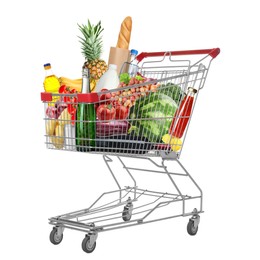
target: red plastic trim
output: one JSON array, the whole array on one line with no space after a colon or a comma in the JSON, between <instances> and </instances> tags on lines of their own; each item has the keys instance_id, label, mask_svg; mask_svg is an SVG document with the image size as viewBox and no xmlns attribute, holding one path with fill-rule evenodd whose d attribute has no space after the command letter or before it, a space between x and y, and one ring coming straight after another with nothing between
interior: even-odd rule
<instances>
[{"instance_id":1,"label":"red plastic trim","mask_svg":"<svg viewBox=\"0 0 260 260\"><path fill-rule=\"evenodd\" d=\"M81 103L94 103L99 101L99 98L97 93L79 93L77 94L78 100L78 102Z\"/></svg>"},{"instance_id":2,"label":"red plastic trim","mask_svg":"<svg viewBox=\"0 0 260 260\"><path fill-rule=\"evenodd\" d=\"M48 101L52 101L52 94L47 92L42 92L41 95L41 101L47 102Z\"/></svg>"},{"instance_id":3,"label":"red plastic trim","mask_svg":"<svg viewBox=\"0 0 260 260\"><path fill-rule=\"evenodd\" d=\"M204 54L208 54L213 58L214 58L220 53L220 49L218 48L212 48L214 49L209 49L193 50L179 51L153 52L144 52L139 54L136 59L137 59L138 62L142 61L144 58L151 57L161 57L166 55L167 56L172 55L170 56L185 55L191 55Z\"/></svg>"}]
</instances>

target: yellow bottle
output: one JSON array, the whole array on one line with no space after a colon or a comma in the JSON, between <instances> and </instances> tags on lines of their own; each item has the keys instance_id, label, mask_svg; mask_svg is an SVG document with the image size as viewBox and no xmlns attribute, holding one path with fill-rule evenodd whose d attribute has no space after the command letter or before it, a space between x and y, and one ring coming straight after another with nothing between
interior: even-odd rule
<instances>
[{"instance_id":1,"label":"yellow bottle","mask_svg":"<svg viewBox=\"0 0 260 260\"><path fill-rule=\"evenodd\" d=\"M60 84L58 79L53 73L51 68L51 64L49 63L45 64L44 63L45 74L46 72L45 77L44 84L43 82L45 92L47 92L57 94L59 93ZM53 96L52 99L52 103L49 103L50 106L54 106L56 101L60 98L57 96Z\"/></svg>"}]
</instances>

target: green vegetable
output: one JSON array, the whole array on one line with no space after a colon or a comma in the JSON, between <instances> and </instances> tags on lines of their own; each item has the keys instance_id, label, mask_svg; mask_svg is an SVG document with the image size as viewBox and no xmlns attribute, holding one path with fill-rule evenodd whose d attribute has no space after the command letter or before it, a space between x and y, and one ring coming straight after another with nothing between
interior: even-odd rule
<instances>
[{"instance_id":1,"label":"green vegetable","mask_svg":"<svg viewBox=\"0 0 260 260\"><path fill-rule=\"evenodd\" d=\"M129 74L127 73L122 73L120 76L120 82L122 82L126 84L128 84L131 78ZM135 78L136 79L140 81L143 80L143 77L139 75L136 75Z\"/></svg>"},{"instance_id":2,"label":"green vegetable","mask_svg":"<svg viewBox=\"0 0 260 260\"><path fill-rule=\"evenodd\" d=\"M182 99L184 94L181 88L177 85L173 83L167 83L166 85L164 84L160 85L157 89L158 92L166 95L170 97L171 97L178 105L181 99Z\"/></svg>"},{"instance_id":3,"label":"green vegetable","mask_svg":"<svg viewBox=\"0 0 260 260\"><path fill-rule=\"evenodd\" d=\"M123 83L128 84L130 80L130 75L127 73L123 73L121 74L120 75L120 82L125 82Z\"/></svg>"},{"instance_id":4,"label":"green vegetable","mask_svg":"<svg viewBox=\"0 0 260 260\"><path fill-rule=\"evenodd\" d=\"M140 81L143 80L143 77L139 76L141 75L136 75L135 78Z\"/></svg>"},{"instance_id":5,"label":"green vegetable","mask_svg":"<svg viewBox=\"0 0 260 260\"><path fill-rule=\"evenodd\" d=\"M148 96L141 98L136 101L135 106L131 107L130 114L130 120L131 126L128 132L133 132L137 135L145 137L151 142L161 142L163 136L167 133L169 129L175 112L177 108L177 105L175 101L167 95L159 93L150 93Z\"/></svg>"}]
</instances>

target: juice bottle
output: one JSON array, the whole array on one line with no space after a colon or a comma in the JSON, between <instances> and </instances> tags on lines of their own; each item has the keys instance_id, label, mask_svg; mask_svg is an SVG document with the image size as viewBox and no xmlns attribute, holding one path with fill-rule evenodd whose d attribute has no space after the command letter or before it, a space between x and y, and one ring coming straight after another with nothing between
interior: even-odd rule
<instances>
[{"instance_id":1,"label":"juice bottle","mask_svg":"<svg viewBox=\"0 0 260 260\"><path fill-rule=\"evenodd\" d=\"M195 93L196 95L197 90L193 88L189 87L191 88L188 88L188 92L187 94L181 102L180 106L179 107L176 111L169 130L169 134L175 137L180 138L182 137L187 125L190 118L193 104L194 98Z\"/></svg>"},{"instance_id":2,"label":"juice bottle","mask_svg":"<svg viewBox=\"0 0 260 260\"><path fill-rule=\"evenodd\" d=\"M59 93L60 84L58 79L53 73L51 68L51 64L49 63L45 64L44 63L45 75L44 84L43 82L45 92L47 92L57 94ZM59 99L59 96L53 96L52 99L52 103L49 103L50 106L54 106L56 101Z\"/></svg>"}]
</instances>

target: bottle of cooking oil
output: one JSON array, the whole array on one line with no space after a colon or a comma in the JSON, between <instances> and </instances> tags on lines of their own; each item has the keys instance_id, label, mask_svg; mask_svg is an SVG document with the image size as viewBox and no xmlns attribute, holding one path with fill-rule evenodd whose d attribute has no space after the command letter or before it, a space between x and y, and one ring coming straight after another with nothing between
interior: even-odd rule
<instances>
[{"instance_id":1,"label":"bottle of cooking oil","mask_svg":"<svg viewBox=\"0 0 260 260\"><path fill-rule=\"evenodd\" d=\"M43 82L45 92L53 93L54 94L58 94L59 92L60 84L58 79L54 74L52 71L50 63L46 63L45 65L44 63L45 75L44 84ZM57 99L58 101L59 97L60 96L53 96L52 99L52 103L49 103L49 105L54 106Z\"/></svg>"}]
</instances>

